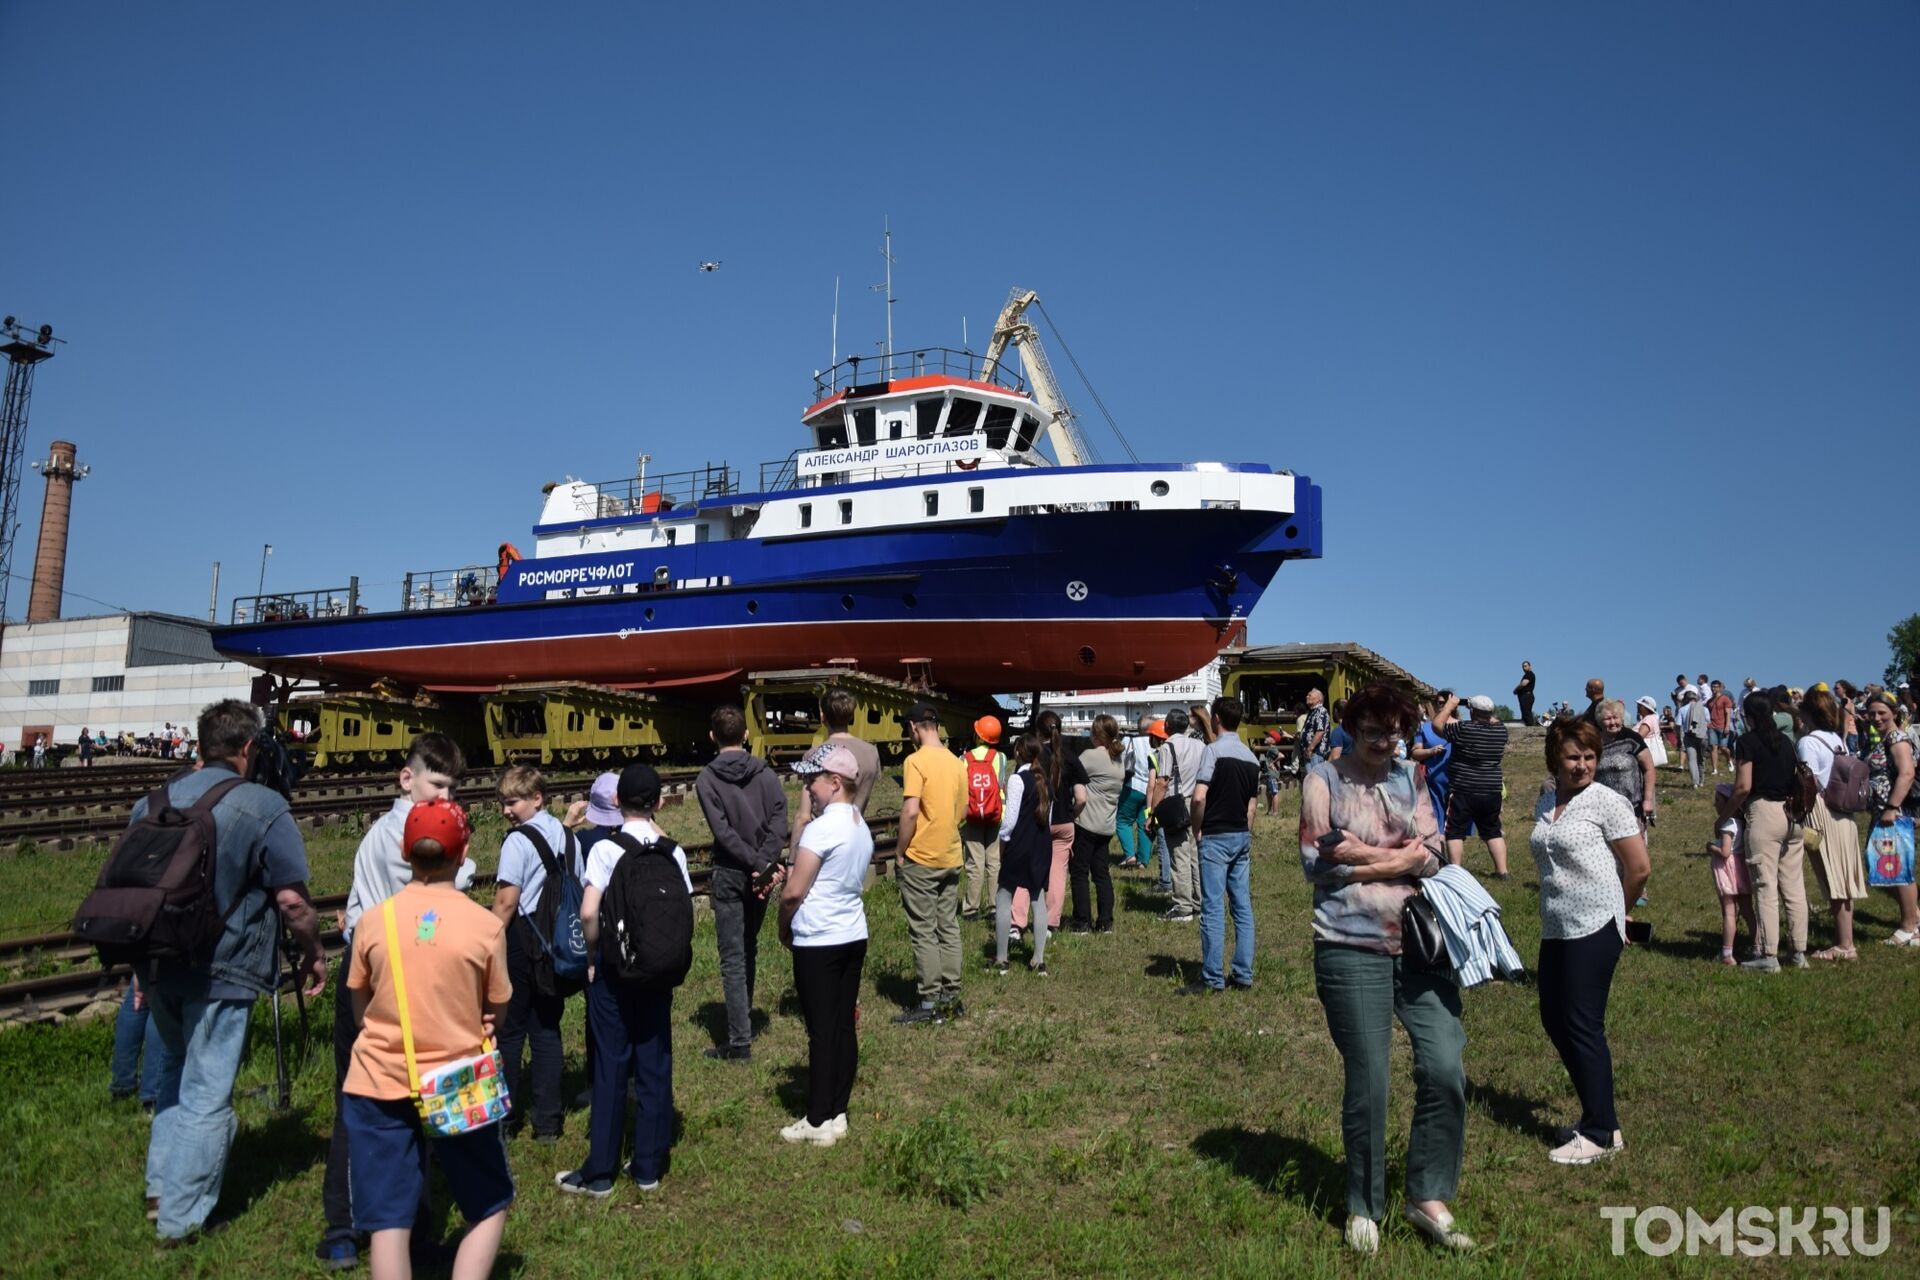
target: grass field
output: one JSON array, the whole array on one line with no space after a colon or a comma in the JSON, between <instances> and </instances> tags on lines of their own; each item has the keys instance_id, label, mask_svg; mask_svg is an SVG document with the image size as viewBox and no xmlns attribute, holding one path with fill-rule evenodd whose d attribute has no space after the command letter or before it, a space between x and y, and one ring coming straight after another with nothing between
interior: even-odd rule
<instances>
[{"instance_id":1,"label":"grass field","mask_svg":"<svg viewBox=\"0 0 1920 1280\"><path fill-rule=\"evenodd\" d=\"M1694 1274L1732 1269L1815 1276L1853 1268L1920 1274L1920 1089L1915 1088L1920 953L1879 946L1895 921L1887 896L1863 903L1859 963L1763 978L1717 968L1718 912L1702 847L1711 825L1705 796L1665 771L1649 892L1657 939L1622 959L1609 1020L1627 1153L1583 1170L1548 1164L1549 1132L1578 1111L1565 1074L1539 1027L1532 990L1498 984L1465 994L1470 1109L1465 1173L1454 1211L1481 1248L1465 1259L1434 1255L1396 1219L1372 1264L1346 1254L1338 1111L1341 1071L1312 988L1308 889L1297 871L1292 792L1255 833L1253 881L1258 933L1256 990L1195 1001L1173 994L1197 969L1197 930L1159 922L1144 880L1120 876L1117 933L1059 937L1049 950L1050 982L985 972L989 930L967 926L967 1017L942 1027L897 1028L886 1021L912 994L911 962L897 897L884 881L867 896L873 936L863 991L862 1058L848 1140L829 1150L788 1147L776 1135L802 1099L805 1051L785 953L764 935L759 990L770 1021L747 1066L700 1057L722 1015L710 924L696 936L696 968L674 1005L679 1142L662 1192L586 1203L556 1194L550 1177L585 1154L585 1113L573 1112L559 1149L511 1145L521 1197L510 1218L500 1273L522 1276L866 1276L1466 1274L1493 1275ZM109 1020L0 1032L0 1272L10 1276L273 1276L313 1274L331 1077L323 1032L304 1056L289 1114L267 1109L273 1049L263 1002L240 1083L240 1124L223 1203L239 1217L225 1233L179 1251L157 1251L139 1207L147 1127L135 1106L108 1101ZM1613 1256L1602 1205L1695 1207L1710 1219L1728 1206L1891 1206L1893 1246L1876 1260ZM0 933L58 927L92 876L98 854L0 854ZM1536 737L1518 743L1508 762L1515 879L1489 883L1528 962L1538 951L1537 895L1524 835L1542 773ZM1396 1202L1412 1089L1404 1037L1398 1034L1389 1180ZM315 889L344 889L353 837L339 832L314 841ZM578 1005L569 1025L569 1097L582 1087ZM1813 879L1815 947L1829 940ZM698 810L670 818L690 836Z\"/></svg>"}]
</instances>

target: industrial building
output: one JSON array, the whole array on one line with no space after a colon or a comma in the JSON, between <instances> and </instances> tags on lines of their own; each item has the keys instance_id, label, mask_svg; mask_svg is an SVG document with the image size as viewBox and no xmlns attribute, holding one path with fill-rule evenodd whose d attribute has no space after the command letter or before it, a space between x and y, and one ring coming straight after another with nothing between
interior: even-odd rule
<instances>
[{"instance_id":1,"label":"industrial building","mask_svg":"<svg viewBox=\"0 0 1920 1280\"><path fill-rule=\"evenodd\" d=\"M9 625L0 639L0 741L9 755L32 742L34 734L47 733L53 746L72 746L82 726L114 737L124 732L139 736L160 732L167 723L191 726L207 703L224 698L248 698L256 672L242 663L221 660L212 648L207 622L160 613L123 613Z\"/></svg>"}]
</instances>

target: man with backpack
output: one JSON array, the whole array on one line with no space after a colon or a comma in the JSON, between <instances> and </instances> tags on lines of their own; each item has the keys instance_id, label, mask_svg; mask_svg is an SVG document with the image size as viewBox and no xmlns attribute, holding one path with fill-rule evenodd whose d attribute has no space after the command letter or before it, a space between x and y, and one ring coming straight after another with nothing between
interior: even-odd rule
<instances>
[{"instance_id":1,"label":"man with backpack","mask_svg":"<svg viewBox=\"0 0 1920 1280\"><path fill-rule=\"evenodd\" d=\"M590 851L581 913L591 960L588 972L587 1012L594 1043L589 1155L583 1165L555 1176L560 1191L605 1199L612 1194L621 1156L629 1080L636 1095L632 1156L626 1168L644 1193L660 1188L673 1137L671 1022L672 993L690 970L693 921L690 878L684 853L653 822L662 789L657 772L644 762L623 769L616 792L623 826Z\"/></svg>"},{"instance_id":2,"label":"man with backpack","mask_svg":"<svg viewBox=\"0 0 1920 1280\"><path fill-rule=\"evenodd\" d=\"M719 753L697 776L695 790L713 837L710 896L727 1018L727 1040L704 1051L708 1058L738 1061L750 1060L753 1034L751 1015L756 976L758 939L768 908L768 893L780 883L788 827L785 793L778 779L763 760L745 750L746 725L743 707L731 704L718 706L710 717L710 735Z\"/></svg>"},{"instance_id":3,"label":"man with backpack","mask_svg":"<svg viewBox=\"0 0 1920 1280\"><path fill-rule=\"evenodd\" d=\"M326 970L317 917L308 893L304 844L282 796L246 780L262 721L257 708L239 700L225 700L206 707L197 724L203 767L176 776L138 804L77 918L76 931L102 941L102 961L132 963L141 973L144 996L164 1053L145 1175L148 1214L163 1242L179 1242L209 1228L236 1126L231 1099L254 1001L277 986L279 932L283 921L295 940L307 997L317 996L325 987Z\"/></svg>"},{"instance_id":4,"label":"man with backpack","mask_svg":"<svg viewBox=\"0 0 1920 1280\"><path fill-rule=\"evenodd\" d=\"M508 1093L514 1104L507 1135L517 1134L530 1117L535 1142L556 1143L563 1131L561 1026L567 997L583 985L585 954L579 912L583 889L575 837L547 810L543 778L538 769L522 765L506 770L497 789L503 815L512 826L501 843L492 911L506 927L506 968L513 989L497 1036ZM579 943L577 972L555 955L566 956L569 938ZM532 1079L523 1078L523 1055L531 1039Z\"/></svg>"},{"instance_id":5,"label":"man with backpack","mask_svg":"<svg viewBox=\"0 0 1920 1280\"><path fill-rule=\"evenodd\" d=\"M989 907L998 881L1000 856L999 830L1002 818L1007 761L998 748L1003 730L1002 721L989 714L974 722L977 744L967 751L962 761L966 770L966 811L961 833L966 881L960 916L964 921L978 918L984 897Z\"/></svg>"}]
</instances>

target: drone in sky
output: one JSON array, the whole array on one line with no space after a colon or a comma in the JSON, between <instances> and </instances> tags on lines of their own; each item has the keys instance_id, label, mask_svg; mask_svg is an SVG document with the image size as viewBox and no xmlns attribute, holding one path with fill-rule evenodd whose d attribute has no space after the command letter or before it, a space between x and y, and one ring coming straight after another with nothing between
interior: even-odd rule
<instances>
[{"instance_id":1,"label":"drone in sky","mask_svg":"<svg viewBox=\"0 0 1920 1280\"><path fill-rule=\"evenodd\" d=\"M718 271L722 264L719 260L713 261L703 261L699 263L698 270L703 273L710 273Z\"/></svg>"}]
</instances>

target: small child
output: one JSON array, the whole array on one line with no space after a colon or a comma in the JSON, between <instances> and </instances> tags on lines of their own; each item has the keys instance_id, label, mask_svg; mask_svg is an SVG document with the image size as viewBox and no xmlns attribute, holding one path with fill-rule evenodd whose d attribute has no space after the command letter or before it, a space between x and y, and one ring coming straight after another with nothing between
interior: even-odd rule
<instances>
[{"instance_id":1,"label":"small child","mask_svg":"<svg viewBox=\"0 0 1920 1280\"><path fill-rule=\"evenodd\" d=\"M416 805L450 797L464 768L464 756L456 742L441 733L423 733L413 740L397 777L398 795L390 809L370 826L356 850L351 886L341 924L349 946L346 962L337 971L333 1033L336 1103L336 1121L329 1145L323 1185L323 1213L327 1227L314 1253L331 1269L347 1269L359 1262L359 1246L354 1233L349 1150L338 1093L346 1077L358 1031L347 989L351 981L352 945L360 919L371 911L377 927L379 905L400 890L413 877L402 842L407 818ZM454 886L464 891L471 884L478 867L468 858L454 874Z\"/></svg>"},{"instance_id":2,"label":"small child","mask_svg":"<svg viewBox=\"0 0 1920 1280\"><path fill-rule=\"evenodd\" d=\"M415 1062L421 1075L477 1053L510 999L504 924L455 887L454 879L466 853L470 831L463 810L444 799L413 805L406 817L402 845L412 879L391 898ZM354 935L349 985L356 1020L362 1025L341 1094L341 1118L348 1134L354 1228L371 1236L371 1280L408 1276L410 1234L424 1190L424 1133L407 1058L383 906L368 913ZM502 1241L506 1211L516 1196L500 1124L495 1123L454 1136L434 1138L433 1155L469 1228L460 1242L452 1271L455 1276L489 1275Z\"/></svg>"},{"instance_id":3,"label":"small child","mask_svg":"<svg viewBox=\"0 0 1920 1280\"><path fill-rule=\"evenodd\" d=\"M530 1119L535 1142L558 1142L563 1129L561 1029L567 997L578 988L556 978L548 965L542 973L539 962L544 953L535 919L547 893L548 863L578 878L584 873L575 842L558 819L547 812L543 775L534 767L522 765L506 769L496 788L503 815L512 826L501 842L492 910L505 926L509 976L514 992L501 1026L498 1041L514 1112L507 1125L510 1138ZM531 1073L523 1070L531 1040Z\"/></svg>"},{"instance_id":4,"label":"small child","mask_svg":"<svg viewBox=\"0 0 1920 1280\"><path fill-rule=\"evenodd\" d=\"M1712 859L1712 870L1721 905L1723 921L1723 942L1719 963L1726 966L1735 966L1734 945L1737 933L1736 920L1744 920L1750 935L1754 934L1756 926L1752 900L1752 882L1743 854L1744 832L1740 817L1726 809L1734 790L1732 784L1722 783L1715 787L1715 807L1719 818L1714 839L1707 847Z\"/></svg>"}]
</instances>

